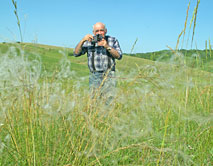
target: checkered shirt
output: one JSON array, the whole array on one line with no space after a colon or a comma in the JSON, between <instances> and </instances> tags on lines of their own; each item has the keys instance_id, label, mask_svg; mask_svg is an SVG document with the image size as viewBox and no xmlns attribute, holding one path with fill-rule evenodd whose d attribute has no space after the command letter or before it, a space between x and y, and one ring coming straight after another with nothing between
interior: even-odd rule
<instances>
[{"instance_id":1,"label":"checkered shirt","mask_svg":"<svg viewBox=\"0 0 213 166\"><path fill-rule=\"evenodd\" d=\"M94 61L95 71L103 72L107 70L108 68L108 55L110 58L112 70L115 70L115 58L111 56L103 46L98 46L96 42L94 56ZM74 54L75 57L80 56L86 53L87 53L88 61L88 65L90 72L94 72L94 70L92 64L92 51L93 47L90 41L85 41L82 46L82 51L78 54ZM118 60L122 59L122 53L118 40L115 38L110 36L106 36L108 44L108 45L116 50L117 50L120 55L119 59Z\"/></svg>"}]
</instances>

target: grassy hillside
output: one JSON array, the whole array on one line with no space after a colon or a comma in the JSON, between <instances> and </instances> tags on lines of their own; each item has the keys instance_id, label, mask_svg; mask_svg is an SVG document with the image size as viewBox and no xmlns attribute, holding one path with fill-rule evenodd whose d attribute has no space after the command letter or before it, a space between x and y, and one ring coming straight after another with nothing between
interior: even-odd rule
<instances>
[{"instance_id":1,"label":"grassy hillside","mask_svg":"<svg viewBox=\"0 0 213 166\"><path fill-rule=\"evenodd\" d=\"M182 50L175 51L175 52L171 50L164 50L153 52L144 53L130 54L130 56L144 58L142 59L147 59L155 61L166 62L168 63L169 62L178 56L180 56L183 60L186 66L194 68L198 68L201 70L212 72L213 72L213 58L212 51L211 49L201 50L190 50L180 49Z\"/></svg>"},{"instance_id":2,"label":"grassy hillside","mask_svg":"<svg viewBox=\"0 0 213 166\"><path fill-rule=\"evenodd\" d=\"M117 62L117 72L116 79L118 84L112 105L105 105L106 98L97 98L91 99L88 89L88 75L87 60L86 56L79 57L67 56L74 51L68 48L62 48L28 43L22 44L6 44L0 44L0 154L0 165L109 165L211 165L213 152L212 118L213 108L213 86L212 82L213 76L211 72L204 71L199 68L192 68L185 64L185 59L180 56L173 58L166 62L156 61L129 56L124 56L122 60Z\"/></svg>"}]
</instances>

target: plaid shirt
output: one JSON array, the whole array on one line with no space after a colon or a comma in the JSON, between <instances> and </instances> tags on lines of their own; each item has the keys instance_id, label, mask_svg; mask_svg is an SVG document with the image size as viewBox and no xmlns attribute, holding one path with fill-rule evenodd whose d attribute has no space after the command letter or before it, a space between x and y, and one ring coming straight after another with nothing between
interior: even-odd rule
<instances>
[{"instance_id":1,"label":"plaid shirt","mask_svg":"<svg viewBox=\"0 0 213 166\"><path fill-rule=\"evenodd\" d=\"M108 55L110 58L112 70L115 70L115 58L111 56L103 46L98 46L96 42L94 56L94 61L95 71L103 72L107 70L108 68ZM85 41L82 46L82 51L78 54L74 54L75 57L83 55L83 54L87 53L88 61L88 66L90 71L93 72L94 72L94 70L92 64L92 51L94 47L92 46L91 42L87 41ZM118 60L122 59L122 53L118 40L115 38L110 36L106 36L108 44L108 45L116 50L117 50L120 55L120 57Z\"/></svg>"}]
</instances>

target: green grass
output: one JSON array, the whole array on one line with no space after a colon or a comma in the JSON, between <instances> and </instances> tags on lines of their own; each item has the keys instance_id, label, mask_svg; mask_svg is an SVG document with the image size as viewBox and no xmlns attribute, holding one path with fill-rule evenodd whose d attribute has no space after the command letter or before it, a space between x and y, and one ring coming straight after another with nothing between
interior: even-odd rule
<instances>
[{"instance_id":1,"label":"green grass","mask_svg":"<svg viewBox=\"0 0 213 166\"><path fill-rule=\"evenodd\" d=\"M150 60L161 62L171 62L171 59L175 59L178 56L182 56L183 60L183 61L188 67L195 68L206 71L213 72L213 56L211 56L211 49L201 50L190 50L180 49L175 55L173 51L169 50L164 50L152 52L142 53L130 54L130 56L137 57Z\"/></svg>"},{"instance_id":2,"label":"green grass","mask_svg":"<svg viewBox=\"0 0 213 166\"><path fill-rule=\"evenodd\" d=\"M125 55L122 60L117 62L117 93L111 106L105 106L105 99L90 99L88 88L88 72L86 56L76 58L68 55L72 49L25 43L20 44L0 44L0 64L1 68L0 97L0 165L99 165L196 165L212 165L213 148L212 121L213 106L212 85L212 73L200 70L200 68L191 68L187 66L182 58L173 59L164 63ZM11 45L17 49L8 51Z\"/></svg>"}]
</instances>

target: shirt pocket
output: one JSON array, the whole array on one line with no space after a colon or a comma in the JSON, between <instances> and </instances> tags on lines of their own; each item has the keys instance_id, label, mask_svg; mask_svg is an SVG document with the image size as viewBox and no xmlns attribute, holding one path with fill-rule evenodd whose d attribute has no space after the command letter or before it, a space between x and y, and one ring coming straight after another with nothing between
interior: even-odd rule
<instances>
[{"instance_id":1,"label":"shirt pocket","mask_svg":"<svg viewBox=\"0 0 213 166\"><path fill-rule=\"evenodd\" d=\"M102 48L102 53L103 55L107 55L107 52L105 48L103 50Z\"/></svg>"}]
</instances>

